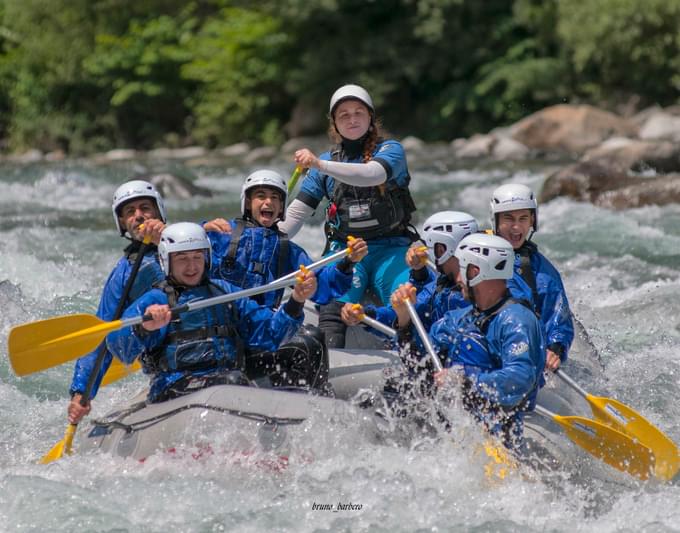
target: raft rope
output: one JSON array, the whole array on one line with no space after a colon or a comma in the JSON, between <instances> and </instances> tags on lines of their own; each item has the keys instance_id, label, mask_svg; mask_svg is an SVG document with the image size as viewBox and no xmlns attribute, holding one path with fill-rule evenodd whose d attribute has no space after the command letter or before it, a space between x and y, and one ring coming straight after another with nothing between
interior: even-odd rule
<instances>
[{"instance_id":1,"label":"raft rope","mask_svg":"<svg viewBox=\"0 0 680 533\"><path fill-rule=\"evenodd\" d=\"M188 404L156 416L130 424L126 424L117 420L108 421L106 420L92 420L92 424L98 427L109 429L115 428L124 430L128 434L145 429L165 420L170 417L181 412L191 409L206 409L264 423L270 425L293 425L302 423L306 418L287 418L271 417L257 413L244 411L205 404L198 403L196 404ZM126 416L146 405L147 404L144 403L133 406L122 414Z\"/></svg>"}]
</instances>

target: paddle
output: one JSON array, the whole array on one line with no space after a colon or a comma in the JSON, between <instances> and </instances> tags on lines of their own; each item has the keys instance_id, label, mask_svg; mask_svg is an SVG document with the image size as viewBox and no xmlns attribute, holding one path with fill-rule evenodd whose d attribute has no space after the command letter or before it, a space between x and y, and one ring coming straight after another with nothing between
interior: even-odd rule
<instances>
[{"instance_id":1,"label":"paddle","mask_svg":"<svg viewBox=\"0 0 680 533\"><path fill-rule=\"evenodd\" d=\"M539 405L534 410L542 416L552 420L562 427L570 440L590 454L617 469L644 480L648 479L650 474L654 471L655 458L653 453L650 449L626 435L606 425L591 419L577 416L562 416L555 414Z\"/></svg>"},{"instance_id":2,"label":"paddle","mask_svg":"<svg viewBox=\"0 0 680 533\"><path fill-rule=\"evenodd\" d=\"M595 418L617 430L634 438L653 452L655 459L655 467L654 472L657 477L665 481L669 481L674 478L680 469L680 451L670 438L641 415L628 406L614 399L594 396L588 393L562 370L558 369L555 373L568 385L583 397L589 404Z\"/></svg>"},{"instance_id":3,"label":"paddle","mask_svg":"<svg viewBox=\"0 0 680 533\"><path fill-rule=\"evenodd\" d=\"M362 313L360 317L360 320L371 327L381 332L390 337L396 337L397 333L394 329ZM354 304L355 309L361 307L361 304Z\"/></svg>"},{"instance_id":4,"label":"paddle","mask_svg":"<svg viewBox=\"0 0 680 533\"><path fill-rule=\"evenodd\" d=\"M423 325L412 304L409 300L405 299L404 301L407 307L411 320L414 324L429 355L433 361L436 371L441 371L443 368L439 359L436 354ZM362 314L360 320L371 327L391 337L396 337L397 333L393 328L389 327L374 319Z\"/></svg>"},{"instance_id":5,"label":"paddle","mask_svg":"<svg viewBox=\"0 0 680 533\"><path fill-rule=\"evenodd\" d=\"M647 446L638 443L626 435L596 421L576 416L565 417L553 414L540 406L535 406L538 413L553 419L564 428L570 440L589 453L620 470L630 473L645 480L653 468L655 455ZM363 314L361 321L391 337L397 335L395 330Z\"/></svg>"},{"instance_id":6,"label":"paddle","mask_svg":"<svg viewBox=\"0 0 680 533\"><path fill-rule=\"evenodd\" d=\"M118 359L114 357L109 368L105 374L100 385L100 387L106 386L114 382L124 378L138 371L142 368L138 360L135 360L131 365L127 365Z\"/></svg>"},{"instance_id":7,"label":"paddle","mask_svg":"<svg viewBox=\"0 0 680 533\"><path fill-rule=\"evenodd\" d=\"M114 313L114 319L119 319L123 312L132 287L144 257L147 248L151 240L151 236L147 235L140 246L134 263ZM65 454L70 455L72 452L72 443L77 428L77 424L69 424L67 428L63 439L55 444L49 452L41 459L40 463L45 464L49 463L60 458ZM84 407L89 403L91 393L107 352L105 343L100 343L95 361L87 382L85 390L81 396L80 401L80 405Z\"/></svg>"},{"instance_id":8,"label":"paddle","mask_svg":"<svg viewBox=\"0 0 680 533\"><path fill-rule=\"evenodd\" d=\"M96 316L85 314L63 316L21 325L11 329L8 340L8 351L13 369L17 375L22 376L50 368L78 357L96 348L109 332L126 327L135 325L150 319L150 316L142 316L108 322L102 321ZM206 299L187 303L171 309L173 316L186 312L200 309L286 287L295 284L297 275L301 275L303 271L317 269L341 258L352 250L348 247L268 284Z\"/></svg>"},{"instance_id":9,"label":"paddle","mask_svg":"<svg viewBox=\"0 0 680 533\"><path fill-rule=\"evenodd\" d=\"M425 348L433 363L436 372L441 372L443 369L441 362L434 349L430 341L429 336L424 327L412 303L408 299L404 299L404 303L408 311L410 317L418 333Z\"/></svg>"},{"instance_id":10,"label":"paddle","mask_svg":"<svg viewBox=\"0 0 680 533\"><path fill-rule=\"evenodd\" d=\"M562 370L558 369L556 374L588 402L595 418L610 426L616 430L631 436L651 450L655 457L655 468L654 473L656 477L665 481L671 481L680 472L680 452L674 442L659 429L632 408L612 398L597 397L588 393ZM575 326L594 354L599 359L598 350L581 321L572 312L572 317Z\"/></svg>"},{"instance_id":11,"label":"paddle","mask_svg":"<svg viewBox=\"0 0 680 533\"><path fill-rule=\"evenodd\" d=\"M296 166L290 180L288 184L287 191L289 196L292 194L299 178L302 174L304 170L301 166Z\"/></svg>"},{"instance_id":12,"label":"paddle","mask_svg":"<svg viewBox=\"0 0 680 533\"><path fill-rule=\"evenodd\" d=\"M141 364L137 360L130 365L126 365L116 358L114 358L108 370L104 376L100 386L105 386L136 372L141 369ZM345 253L345 251L340 251L333 255L323 259L316 263L313 263L304 268L308 270L314 270L318 267L317 263L323 262L325 265L332 260L340 259Z\"/></svg>"}]
</instances>

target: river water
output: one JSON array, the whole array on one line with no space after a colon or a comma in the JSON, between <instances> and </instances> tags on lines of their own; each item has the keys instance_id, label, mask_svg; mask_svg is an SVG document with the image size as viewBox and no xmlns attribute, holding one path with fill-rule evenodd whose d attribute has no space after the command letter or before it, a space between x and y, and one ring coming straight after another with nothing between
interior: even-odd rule
<instances>
[{"instance_id":1,"label":"river water","mask_svg":"<svg viewBox=\"0 0 680 533\"><path fill-rule=\"evenodd\" d=\"M502 484L487 481L473 452L446 439L417 447L373 440L361 420L329 428L320 419L309 425L304 449L313 453L313 460L301 452L282 471L265 466L262 462L221 457L155 456L142 463L101 455L73 456L44 467L35 463L63 436L71 363L23 378L14 377L7 358L7 335L11 326L67 313L95 311L101 287L125 244L115 233L109 202L116 186L141 169L142 162L101 165L80 161L18 165L0 164L0 505L0 530L13 531L549 531L680 531L680 487L655 483L615 482L594 478L586 483L571 480L568 464L556 478L514 474ZM680 443L680 204L613 212L561 198L540 207L540 230L534 240L561 271L574 312L585 325L606 367L604 372L581 384L589 391L615 397L638 410ZM416 165L411 173L420 222L433 211L449 208L469 211L487 226L489 193L501 183L518 182L540 189L547 168L536 163L510 167L487 164L443 171ZM216 191L214 197L166 201L172 221L205 219L238 213L240 184L249 168L197 167L198 184ZM144 376L136 375L102 389L92 413L100 416L144 386ZM320 253L322 240L319 226L307 225L296 240L314 256ZM336 512L319 510L317 504L353 504Z\"/></svg>"}]
</instances>

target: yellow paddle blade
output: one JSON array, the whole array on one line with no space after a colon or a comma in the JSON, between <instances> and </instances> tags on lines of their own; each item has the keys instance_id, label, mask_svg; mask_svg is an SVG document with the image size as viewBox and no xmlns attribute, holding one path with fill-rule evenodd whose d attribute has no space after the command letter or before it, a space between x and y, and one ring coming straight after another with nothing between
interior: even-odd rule
<instances>
[{"instance_id":1,"label":"yellow paddle blade","mask_svg":"<svg viewBox=\"0 0 680 533\"><path fill-rule=\"evenodd\" d=\"M655 458L655 466L654 473L656 477L665 481L669 481L674 478L680 469L680 452L673 441L644 417L628 406L614 399L603 397L598 397L588 394L586 398L590 405L595 418L632 437L651 450Z\"/></svg>"},{"instance_id":2,"label":"yellow paddle blade","mask_svg":"<svg viewBox=\"0 0 680 533\"><path fill-rule=\"evenodd\" d=\"M102 381L101 386L106 386L135 372L141 369L141 364L136 360L130 365L126 365L118 359L114 357L111 365L104 376Z\"/></svg>"},{"instance_id":3,"label":"yellow paddle blade","mask_svg":"<svg viewBox=\"0 0 680 533\"><path fill-rule=\"evenodd\" d=\"M516 461L505 447L498 442L487 439L482 446L489 460L484 467L486 479L492 482L505 479L511 472L518 469L518 465Z\"/></svg>"},{"instance_id":4,"label":"yellow paddle blade","mask_svg":"<svg viewBox=\"0 0 680 533\"><path fill-rule=\"evenodd\" d=\"M65 454L70 455L72 452L72 442L77 428L77 424L69 424L66 431L63 439L55 444L55 446L40 460L40 464L46 464L59 459Z\"/></svg>"},{"instance_id":5,"label":"yellow paddle blade","mask_svg":"<svg viewBox=\"0 0 680 533\"><path fill-rule=\"evenodd\" d=\"M626 472L645 481L654 470L654 456L650 449L640 443L608 426L587 418L575 416L566 416L554 415L553 420L561 426L572 441L590 454L622 472Z\"/></svg>"},{"instance_id":6,"label":"yellow paddle blade","mask_svg":"<svg viewBox=\"0 0 680 533\"><path fill-rule=\"evenodd\" d=\"M53 367L83 355L95 349L103 340L108 332L121 328L122 321L104 322L95 316L86 314L76 314L63 316L16 326L10 330L8 341L8 350L11 364L16 374L22 376Z\"/></svg>"}]
</instances>

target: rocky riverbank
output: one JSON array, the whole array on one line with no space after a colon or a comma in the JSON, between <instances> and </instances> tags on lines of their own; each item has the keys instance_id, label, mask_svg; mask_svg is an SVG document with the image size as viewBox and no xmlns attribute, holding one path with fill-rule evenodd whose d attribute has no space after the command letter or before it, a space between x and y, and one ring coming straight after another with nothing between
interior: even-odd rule
<instances>
[{"instance_id":1,"label":"rocky riverbank","mask_svg":"<svg viewBox=\"0 0 680 533\"><path fill-rule=\"evenodd\" d=\"M487 134L453 141L452 148L459 158L489 158L503 160L567 157L573 161L547 177L541 195L542 202L564 196L614 209L622 209L647 205L661 205L680 202L680 107L662 108L656 107L645 110L629 118L624 118L588 105L557 105L537 112L506 128L495 130Z\"/></svg>"},{"instance_id":2,"label":"rocky riverbank","mask_svg":"<svg viewBox=\"0 0 680 533\"><path fill-rule=\"evenodd\" d=\"M426 143L415 137L402 138L412 168L417 168L434 160L442 172L453 166L478 160L511 161L546 160L560 165L546 180L541 195L542 202L563 196L615 209L680 202L680 106L666 108L654 107L627 118L587 105L563 105L549 107L526 117L513 125L447 143ZM292 161L292 154L299 147L306 146L318 152L326 150L330 143L325 136L292 138L279 148L241 143L213 150L197 146L174 149L163 148L144 152L126 149L118 149L88 157L89 162L103 164L127 160L148 161L152 167L154 161L177 161L186 167L212 166L226 164L247 167ZM2 156L1 161L22 164L66 159L66 154L60 152L42 153L35 149L25 153ZM189 183L178 195L206 194L204 190L191 192Z\"/></svg>"}]
</instances>

